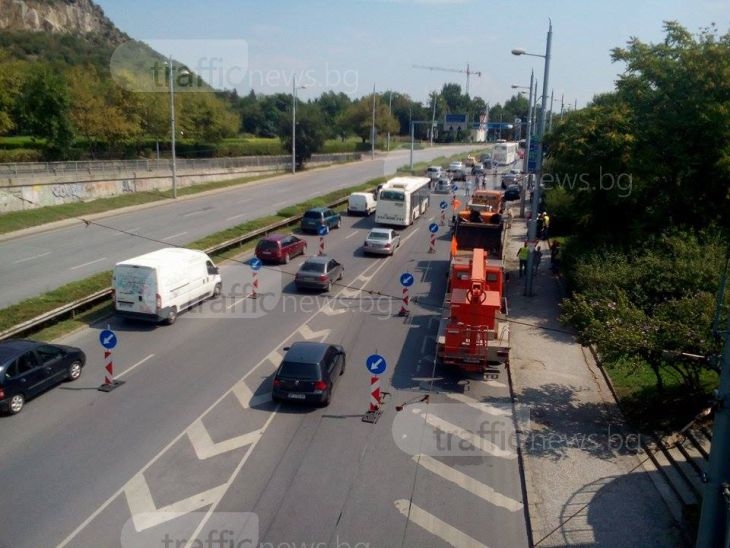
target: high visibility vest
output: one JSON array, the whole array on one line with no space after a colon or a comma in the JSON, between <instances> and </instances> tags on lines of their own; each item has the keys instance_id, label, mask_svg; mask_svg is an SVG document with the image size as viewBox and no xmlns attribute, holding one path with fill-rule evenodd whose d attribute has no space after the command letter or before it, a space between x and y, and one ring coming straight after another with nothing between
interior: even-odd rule
<instances>
[{"instance_id":1,"label":"high visibility vest","mask_svg":"<svg viewBox=\"0 0 730 548\"><path fill-rule=\"evenodd\" d=\"M543 222L545 227L548 227L549 225L549 221L550 219L548 215L546 213L543 217Z\"/></svg>"},{"instance_id":2,"label":"high visibility vest","mask_svg":"<svg viewBox=\"0 0 730 548\"><path fill-rule=\"evenodd\" d=\"M524 246L518 250L518 256L519 260L527 260L529 256L529 247L524 247Z\"/></svg>"}]
</instances>

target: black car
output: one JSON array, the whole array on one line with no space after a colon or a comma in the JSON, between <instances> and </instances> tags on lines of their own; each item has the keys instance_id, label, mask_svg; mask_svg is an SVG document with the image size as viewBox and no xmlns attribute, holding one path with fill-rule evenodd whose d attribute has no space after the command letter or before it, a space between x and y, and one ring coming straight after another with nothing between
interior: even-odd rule
<instances>
[{"instance_id":1,"label":"black car","mask_svg":"<svg viewBox=\"0 0 730 548\"><path fill-rule=\"evenodd\" d=\"M308 341L295 343L290 347L285 349L286 353L274 376L272 394L272 400L277 401L296 401L314 403L326 406L330 403L333 391L340 377L344 373L346 365L346 354L343 346L332 344Z\"/></svg>"},{"instance_id":2,"label":"black car","mask_svg":"<svg viewBox=\"0 0 730 548\"><path fill-rule=\"evenodd\" d=\"M55 385L66 380L73 381L80 377L86 361L85 353L79 348L29 340L15 339L0 342L0 408L11 414L17 414L23 409L26 400Z\"/></svg>"},{"instance_id":3,"label":"black car","mask_svg":"<svg viewBox=\"0 0 730 548\"><path fill-rule=\"evenodd\" d=\"M506 189L504 193L504 197L505 201L512 201L520 199L521 194L521 190L520 186L516 184L512 184Z\"/></svg>"}]
</instances>

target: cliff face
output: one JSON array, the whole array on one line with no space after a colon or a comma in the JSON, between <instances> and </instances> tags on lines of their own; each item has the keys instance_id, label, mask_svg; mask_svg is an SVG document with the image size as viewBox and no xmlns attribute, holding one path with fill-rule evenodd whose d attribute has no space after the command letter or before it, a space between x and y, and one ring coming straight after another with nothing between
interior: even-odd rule
<instances>
[{"instance_id":1,"label":"cliff face","mask_svg":"<svg viewBox=\"0 0 730 548\"><path fill-rule=\"evenodd\" d=\"M89 0L0 0L0 31L15 31L42 32L58 34L69 34L78 36L95 35L103 37L112 45L117 45L129 39L104 15L103 9Z\"/></svg>"}]
</instances>

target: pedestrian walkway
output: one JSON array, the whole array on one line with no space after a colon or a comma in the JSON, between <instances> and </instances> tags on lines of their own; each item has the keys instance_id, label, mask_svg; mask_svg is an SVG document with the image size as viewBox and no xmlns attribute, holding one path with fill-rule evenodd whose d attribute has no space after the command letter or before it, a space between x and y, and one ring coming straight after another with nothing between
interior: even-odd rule
<instances>
[{"instance_id":1,"label":"pedestrian walkway","mask_svg":"<svg viewBox=\"0 0 730 548\"><path fill-rule=\"evenodd\" d=\"M526 230L525 219L515 218L508 239L505 255L511 276L507 291L511 321L511 380L519 417L521 406L527 406L530 420L519 425L533 543L537 546L608 546L612 547L659 546L682 546L686 543L662 498L642 466L641 438L626 425L602 374L588 350L576 342L574 336L557 321L562 291L559 281L550 271L549 257L542 261L533 282L533 297L524 296L524 280L517 277L517 251L524 241Z\"/></svg>"}]
</instances>

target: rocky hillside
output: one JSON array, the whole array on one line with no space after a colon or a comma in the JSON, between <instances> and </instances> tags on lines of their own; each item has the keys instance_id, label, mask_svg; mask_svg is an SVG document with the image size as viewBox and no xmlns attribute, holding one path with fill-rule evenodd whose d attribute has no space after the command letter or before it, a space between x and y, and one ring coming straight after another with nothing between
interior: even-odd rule
<instances>
[{"instance_id":1,"label":"rocky hillside","mask_svg":"<svg viewBox=\"0 0 730 548\"><path fill-rule=\"evenodd\" d=\"M127 35L121 32L105 15L103 9L90 0L0 0L0 32L8 32L14 34L21 34L26 32L39 33L49 33L59 35L69 35L79 37L93 37L97 43L103 42L113 47L129 39Z\"/></svg>"}]
</instances>

